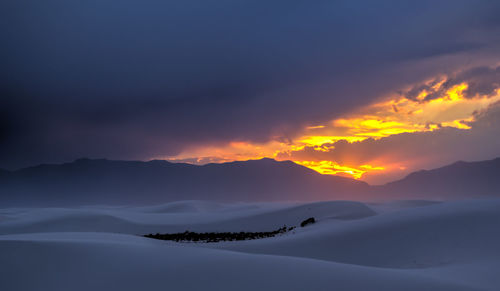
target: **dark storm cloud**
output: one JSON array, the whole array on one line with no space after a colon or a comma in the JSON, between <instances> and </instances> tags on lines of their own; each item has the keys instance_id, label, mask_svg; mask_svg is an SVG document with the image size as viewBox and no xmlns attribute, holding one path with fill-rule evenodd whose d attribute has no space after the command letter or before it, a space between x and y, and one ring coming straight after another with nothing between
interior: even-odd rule
<instances>
[{"instance_id":1,"label":"dark storm cloud","mask_svg":"<svg viewBox=\"0 0 500 291\"><path fill-rule=\"evenodd\" d=\"M34 163L72 159L82 156L139 159L175 154L188 145L198 143L217 143L233 140L264 141L273 136L292 137L301 124L328 120L344 111L367 102L383 93L397 89L400 85L418 81L443 69L439 62L425 68L413 69L409 63L452 54L464 54L473 59L476 51L490 49L498 45L499 5L492 2L460 1L423 1L416 3L401 1L200 1L133 1L13 0L0 3L0 35L2 39L0 78L0 167L16 167ZM451 70L463 64L452 60L444 69ZM489 90L481 84L477 89Z\"/></svg>"}]
</instances>

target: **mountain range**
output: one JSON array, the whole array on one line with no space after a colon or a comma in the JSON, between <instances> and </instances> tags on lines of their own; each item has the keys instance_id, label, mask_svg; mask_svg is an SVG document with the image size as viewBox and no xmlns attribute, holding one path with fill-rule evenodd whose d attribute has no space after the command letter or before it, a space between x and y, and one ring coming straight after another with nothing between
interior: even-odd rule
<instances>
[{"instance_id":1,"label":"mountain range","mask_svg":"<svg viewBox=\"0 0 500 291\"><path fill-rule=\"evenodd\" d=\"M476 198L483 197L500 196L500 157L492 160L469 162L459 161L449 165L435 169L429 170L423 170L411 173L403 179L385 184L381 186L371 186L372 195L379 196L402 198L408 197L410 198L442 200Z\"/></svg>"},{"instance_id":2,"label":"mountain range","mask_svg":"<svg viewBox=\"0 0 500 291\"><path fill-rule=\"evenodd\" d=\"M289 161L277 161L266 158L258 160L241 161L217 164L197 165L156 160L147 162L137 161L117 161L102 159L84 159L62 164L45 164L13 171L0 170L0 206L25 205L48 205L117 204L121 205L161 203L178 200L256 201L307 201L332 200L424 199L444 200L494 196L500 196L500 158L488 161L472 162L459 162L433 170L415 172L400 180L379 186L371 186L364 182L348 178L329 175L322 175L312 170Z\"/></svg>"},{"instance_id":3,"label":"mountain range","mask_svg":"<svg viewBox=\"0 0 500 291\"><path fill-rule=\"evenodd\" d=\"M360 195L370 187L366 183L342 177L322 175L312 170L289 161L280 162L270 159L254 160L216 164L196 165L156 160L147 162L133 161L115 161L103 159L79 159L73 162L57 165L41 165L10 172L0 173L0 182L1 204L10 204L41 203L53 205L110 203L115 204L144 204L183 200L255 201L267 201L328 200L334 198L346 199L354 193Z\"/></svg>"}]
</instances>

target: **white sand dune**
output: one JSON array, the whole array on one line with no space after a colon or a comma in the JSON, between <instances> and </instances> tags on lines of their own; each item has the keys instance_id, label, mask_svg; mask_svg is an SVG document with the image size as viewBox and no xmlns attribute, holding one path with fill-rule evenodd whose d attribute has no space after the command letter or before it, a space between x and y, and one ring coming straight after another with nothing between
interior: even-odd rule
<instances>
[{"instance_id":1,"label":"white sand dune","mask_svg":"<svg viewBox=\"0 0 500 291\"><path fill-rule=\"evenodd\" d=\"M409 202L375 206L376 212L362 203L342 201L301 204L225 204L197 201L186 201L148 207L111 207L8 209L0 209L0 290L149 290L161 288L165 290L436 290L500 290L500 279L496 271L500 269L500 199L437 203ZM284 225L297 225L302 220L312 216L318 219L317 223L278 237L248 241L216 243L177 243L144 238L136 235L151 232L171 232L177 230L218 231L227 230L236 231L272 229Z\"/></svg>"},{"instance_id":2,"label":"white sand dune","mask_svg":"<svg viewBox=\"0 0 500 291\"><path fill-rule=\"evenodd\" d=\"M451 202L393 212L340 223L334 221L324 220L293 235L288 235L272 240L259 240L247 241L236 244L228 243L221 243L213 246L228 249L256 253L262 253L306 257L353 264L379 267L418 268L493 259L500 261L500 232L498 228L500 221L500 200Z\"/></svg>"},{"instance_id":3,"label":"white sand dune","mask_svg":"<svg viewBox=\"0 0 500 291\"><path fill-rule=\"evenodd\" d=\"M212 290L216 289L229 290L329 290L333 289L350 290L474 290L469 287L459 285L449 281L398 270L370 268L316 260L277 256L254 255L192 247L176 246L128 235L101 234L95 233L47 233L43 234L11 235L0 237L0 253L3 290L151 290L159 288L166 290Z\"/></svg>"},{"instance_id":4,"label":"white sand dune","mask_svg":"<svg viewBox=\"0 0 500 291\"><path fill-rule=\"evenodd\" d=\"M327 218L344 220L360 218L375 215L374 211L362 203L343 201L312 203L298 205L292 204L258 203L221 204L212 202L189 201L171 203L159 206L134 208L128 207L104 207L23 209L16 213L11 210L4 211L3 221L0 225L0 234L13 233L48 232L73 232L78 231L138 234L162 232L205 231L265 231L274 230L285 225L294 226L311 216L321 219Z\"/></svg>"}]
</instances>

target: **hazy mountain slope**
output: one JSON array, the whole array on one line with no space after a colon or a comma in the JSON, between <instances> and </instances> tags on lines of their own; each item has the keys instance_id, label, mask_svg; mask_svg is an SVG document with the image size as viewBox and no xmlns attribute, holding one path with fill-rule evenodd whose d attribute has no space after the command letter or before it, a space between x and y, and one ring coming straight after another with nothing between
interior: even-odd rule
<instances>
[{"instance_id":1,"label":"hazy mountain slope","mask_svg":"<svg viewBox=\"0 0 500 291\"><path fill-rule=\"evenodd\" d=\"M424 170L412 173L403 179L398 181L392 182L385 185L372 187L375 196L382 196L396 198L407 198L411 197L420 198L443 199L455 199L494 196L500 196L500 157L492 160L473 162L466 162L460 161L450 165L431 170Z\"/></svg>"},{"instance_id":2,"label":"hazy mountain slope","mask_svg":"<svg viewBox=\"0 0 500 291\"><path fill-rule=\"evenodd\" d=\"M0 206L15 206L99 204L145 204L184 200L249 201L306 201L329 200L426 199L440 200L500 196L500 158L488 161L472 162L459 162L433 170L414 172L401 180L381 186L369 186L363 182L336 176L322 175L312 170L289 161L280 162L270 159L255 160L198 166L189 164L154 161L147 162L80 159L73 162L59 165L41 165L12 172L0 171Z\"/></svg>"},{"instance_id":3,"label":"hazy mountain slope","mask_svg":"<svg viewBox=\"0 0 500 291\"><path fill-rule=\"evenodd\" d=\"M345 199L363 193L369 187L366 183L346 178L321 175L312 170L288 161L280 162L270 159L266 159L199 166L161 161L144 162L80 159L73 162L60 165L43 165L22 169L3 176L0 180L1 205L10 205L44 204L53 205L99 203L116 203L120 204L165 202L178 200L195 199L231 201L275 201L298 200L306 201L317 200Z\"/></svg>"}]
</instances>

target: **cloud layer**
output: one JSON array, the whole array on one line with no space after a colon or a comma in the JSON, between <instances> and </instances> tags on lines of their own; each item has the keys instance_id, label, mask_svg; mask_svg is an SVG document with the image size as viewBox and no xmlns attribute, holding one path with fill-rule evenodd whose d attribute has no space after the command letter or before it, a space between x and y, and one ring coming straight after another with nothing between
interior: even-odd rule
<instances>
[{"instance_id":1,"label":"cloud layer","mask_svg":"<svg viewBox=\"0 0 500 291\"><path fill-rule=\"evenodd\" d=\"M417 3L357 1L275 1L263 4L252 1L180 1L95 1L4 1L0 6L0 34L5 43L0 50L2 65L0 69L0 167L13 168L44 162L60 162L84 156L126 159L148 159L160 156L175 156L193 147L224 146L233 142L264 143L294 139L301 135L306 126L324 123L395 92L441 74L450 74L460 69L486 64L490 67L458 75L450 82L477 79L467 90L486 94L498 80L498 69L490 69L499 59L500 4L490 2L454 1L421 1Z\"/></svg>"},{"instance_id":2,"label":"cloud layer","mask_svg":"<svg viewBox=\"0 0 500 291\"><path fill-rule=\"evenodd\" d=\"M364 177L366 181L377 183L388 182L395 178L399 178L410 172L422 169L429 169L441 166L460 160L482 160L500 156L500 103L495 103L486 110L475 115L475 122L471 123L471 129L462 129L447 127L432 131L397 134L378 139L372 138L357 142L350 143L343 140L328 145L328 150L319 150L311 145L299 150L279 154L279 159L289 159L301 161L334 161L340 165L381 165L386 167L385 172L371 171Z\"/></svg>"}]
</instances>

